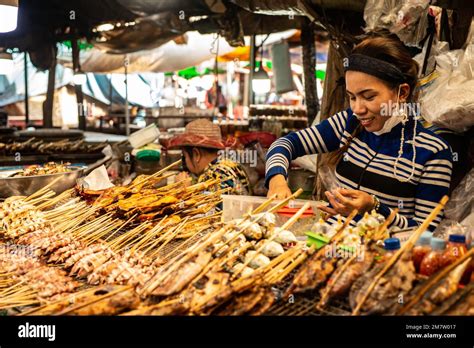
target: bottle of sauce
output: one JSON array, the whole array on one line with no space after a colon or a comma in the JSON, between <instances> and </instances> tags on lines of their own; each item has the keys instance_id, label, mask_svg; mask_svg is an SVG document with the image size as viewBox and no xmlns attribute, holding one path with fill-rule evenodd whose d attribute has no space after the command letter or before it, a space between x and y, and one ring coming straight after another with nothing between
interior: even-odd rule
<instances>
[{"instance_id":1,"label":"bottle of sauce","mask_svg":"<svg viewBox=\"0 0 474 348\"><path fill-rule=\"evenodd\" d=\"M445 252L443 254L443 266L447 266L453 263L467 253L466 237L464 235L450 234L448 242ZM469 283L472 271L471 267L468 266L460 281L461 284L465 284Z\"/></svg>"},{"instance_id":2,"label":"bottle of sauce","mask_svg":"<svg viewBox=\"0 0 474 348\"><path fill-rule=\"evenodd\" d=\"M415 268L415 269L418 274L420 270L420 266L423 259L431 250L431 246L432 234L431 232L424 232L420 237L416 243L415 247L413 249L412 258Z\"/></svg>"},{"instance_id":3,"label":"bottle of sauce","mask_svg":"<svg viewBox=\"0 0 474 348\"><path fill-rule=\"evenodd\" d=\"M389 260L400 248L401 247L400 240L397 238L388 238L384 240L384 244L385 254L384 252L382 259L381 257L381 262L385 262Z\"/></svg>"},{"instance_id":4,"label":"bottle of sauce","mask_svg":"<svg viewBox=\"0 0 474 348\"><path fill-rule=\"evenodd\" d=\"M431 241L431 250L423 259L420 265L420 269L419 273L428 276L430 276L435 273L443 267L443 254L445 250L446 246L445 240L438 238L433 237Z\"/></svg>"}]
</instances>

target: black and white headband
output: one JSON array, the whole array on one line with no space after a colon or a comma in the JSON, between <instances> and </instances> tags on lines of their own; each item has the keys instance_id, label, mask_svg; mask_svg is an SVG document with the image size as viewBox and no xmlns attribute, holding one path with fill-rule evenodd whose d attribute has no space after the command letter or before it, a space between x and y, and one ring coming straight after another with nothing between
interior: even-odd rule
<instances>
[{"instance_id":1,"label":"black and white headband","mask_svg":"<svg viewBox=\"0 0 474 348\"><path fill-rule=\"evenodd\" d=\"M352 54L348 57L343 60L344 71L356 71L363 72L376 77L385 81L392 82L399 82L401 83L406 82L406 77L400 69L394 65L385 61L365 55L359 54Z\"/></svg>"}]
</instances>

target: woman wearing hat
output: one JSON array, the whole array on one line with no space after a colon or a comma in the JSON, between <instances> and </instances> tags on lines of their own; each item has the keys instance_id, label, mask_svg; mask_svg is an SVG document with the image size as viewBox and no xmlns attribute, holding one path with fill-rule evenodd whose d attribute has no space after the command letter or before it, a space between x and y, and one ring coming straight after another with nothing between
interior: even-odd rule
<instances>
[{"instance_id":1,"label":"woman wearing hat","mask_svg":"<svg viewBox=\"0 0 474 348\"><path fill-rule=\"evenodd\" d=\"M275 194L281 199L291 194L286 182L290 162L301 155L332 152L331 161L335 168L338 189L325 192L330 204L319 208L332 216L328 222L335 222L334 215L348 216L353 209L358 209L357 221L363 213L374 209L387 218L394 208L400 209L391 225L404 229L420 224L449 190L452 166L452 154L446 142L432 132L422 127L412 107L416 101L414 90L417 84L418 66L403 43L394 35L369 37L354 47L351 55L344 60L346 89L350 102L350 108L333 116L313 127L292 133L274 142L267 155L266 170L266 183L269 188L269 196ZM442 218L441 213L430 225L430 230L434 230Z\"/></svg>"},{"instance_id":2,"label":"woman wearing hat","mask_svg":"<svg viewBox=\"0 0 474 348\"><path fill-rule=\"evenodd\" d=\"M229 160L223 156L219 156L219 151L225 149L231 145L230 143L223 141L219 126L206 119L199 119L189 123L186 127L184 133L171 139L168 147L173 148L180 147L183 153L183 168L198 177L198 182L202 182L211 179L224 179L221 183L220 188L231 188L229 194L239 194L246 195L251 194L248 177L241 164ZM187 173L183 172L178 175L178 180L187 182L191 181Z\"/></svg>"}]
</instances>

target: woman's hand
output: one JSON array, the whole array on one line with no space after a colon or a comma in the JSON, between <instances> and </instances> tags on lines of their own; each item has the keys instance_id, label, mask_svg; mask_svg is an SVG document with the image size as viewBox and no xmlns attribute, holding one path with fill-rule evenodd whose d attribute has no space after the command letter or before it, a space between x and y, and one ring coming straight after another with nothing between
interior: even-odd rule
<instances>
[{"instance_id":1,"label":"woman's hand","mask_svg":"<svg viewBox=\"0 0 474 348\"><path fill-rule=\"evenodd\" d=\"M268 197L270 197L276 194L276 199L284 199L292 195L292 193L287 184L286 179L283 175L279 174L274 176L270 179L269 188L269 190L267 196Z\"/></svg>"},{"instance_id":2,"label":"woman's hand","mask_svg":"<svg viewBox=\"0 0 474 348\"><path fill-rule=\"evenodd\" d=\"M176 175L175 180L177 182L182 182L183 186L186 187L190 186L192 182L192 178L190 176L187 172L180 172L180 173Z\"/></svg>"},{"instance_id":3,"label":"woman's hand","mask_svg":"<svg viewBox=\"0 0 474 348\"><path fill-rule=\"evenodd\" d=\"M348 216L355 208L360 215L371 210L374 206L375 203L373 197L369 194L360 190L344 189L336 189L331 192L327 191L325 193L328 199L332 206L332 208L322 205L318 206L318 208L327 213L331 215L335 215L340 214L344 216Z\"/></svg>"}]
</instances>

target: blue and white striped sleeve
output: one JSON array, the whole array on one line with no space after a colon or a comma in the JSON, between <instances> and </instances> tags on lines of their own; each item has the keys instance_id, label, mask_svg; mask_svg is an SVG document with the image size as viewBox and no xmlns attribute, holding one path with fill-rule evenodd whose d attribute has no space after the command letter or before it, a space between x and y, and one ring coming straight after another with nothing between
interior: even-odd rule
<instances>
[{"instance_id":1,"label":"blue and white striped sleeve","mask_svg":"<svg viewBox=\"0 0 474 348\"><path fill-rule=\"evenodd\" d=\"M293 132L275 141L269 149L266 159L266 176L265 183L267 187L271 178L277 174L281 174L287 177L288 173L288 169L292 160L305 155L331 152L339 148L343 136L347 126L350 110L346 110L335 115L321 122L317 125L297 132Z\"/></svg>"}]
</instances>

